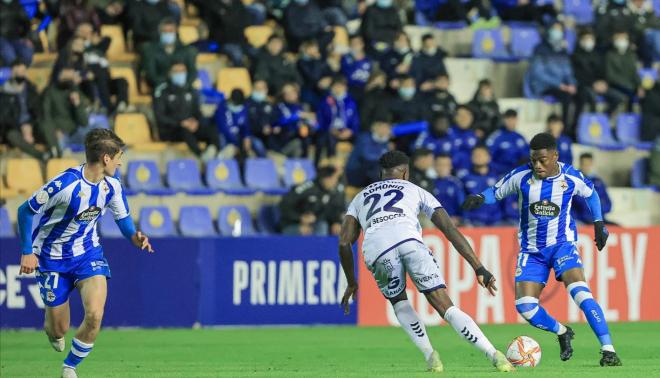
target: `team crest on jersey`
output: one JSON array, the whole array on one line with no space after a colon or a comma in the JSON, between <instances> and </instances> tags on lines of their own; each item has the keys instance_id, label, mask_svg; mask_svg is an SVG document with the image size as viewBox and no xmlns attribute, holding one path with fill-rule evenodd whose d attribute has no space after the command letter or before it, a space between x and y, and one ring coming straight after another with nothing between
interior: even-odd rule
<instances>
[{"instance_id":1,"label":"team crest on jersey","mask_svg":"<svg viewBox=\"0 0 660 378\"><path fill-rule=\"evenodd\" d=\"M48 200L49 199L49 195L47 191L43 190L42 190L38 192L35 198L37 203L41 205L45 204Z\"/></svg>"},{"instance_id":2,"label":"team crest on jersey","mask_svg":"<svg viewBox=\"0 0 660 378\"><path fill-rule=\"evenodd\" d=\"M522 269L521 267L517 267L515 271L515 277L520 277L518 276L522 275Z\"/></svg>"},{"instance_id":3,"label":"team crest on jersey","mask_svg":"<svg viewBox=\"0 0 660 378\"><path fill-rule=\"evenodd\" d=\"M109 188L106 182L105 181L101 183L101 187L104 192L108 192L109 190Z\"/></svg>"},{"instance_id":4,"label":"team crest on jersey","mask_svg":"<svg viewBox=\"0 0 660 378\"><path fill-rule=\"evenodd\" d=\"M87 209L76 216L75 219L79 224L87 225L88 224L97 218L100 214L102 210L100 207L96 206L92 206Z\"/></svg>"},{"instance_id":5,"label":"team crest on jersey","mask_svg":"<svg viewBox=\"0 0 660 378\"><path fill-rule=\"evenodd\" d=\"M534 215L539 218L554 218L558 216L560 212L560 207L546 199L530 204L530 212Z\"/></svg>"},{"instance_id":6,"label":"team crest on jersey","mask_svg":"<svg viewBox=\"0 0 660 378\"><path fill-rule=\"evenodd\" d=\"M568 188L568 182L567 184L566 180L562 180L560 184L560 189L561 187L562 191L566 191Z\"/></svg>"},{"instance_id":7,"label":"team crest on jersey","mask_svg":"<svg viewBox=\"0 0 660 378\"><path fill-rule=\"evenodd\" d=\"M51 302L55 301L56 297L53 291L49 290L46 292L45 299L47 302Z\"/></svg>"}]
</instances>

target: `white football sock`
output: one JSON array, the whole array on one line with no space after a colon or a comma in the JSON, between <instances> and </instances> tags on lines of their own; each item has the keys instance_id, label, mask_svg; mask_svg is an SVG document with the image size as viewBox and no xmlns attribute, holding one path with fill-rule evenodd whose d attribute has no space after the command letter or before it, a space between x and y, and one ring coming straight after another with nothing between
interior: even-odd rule
<instances>
[{"instance_id":1,"label":"white football sock","mask_svg":"<svg viewBox=\"0 0 660 378\"><path fill-rule=\"evenodd\" d=\"M567 329L563 324L559 323L559 329L557 333L557 335L562 335L567 332Z\"/></svg>"},{"instance_id":2,"label":"white football sock","mask_svg":"<svg viewBox=\"0 0 660 378\"><path fill-rule=\"evenodd\" d=\"M455 306L451 306L445 313L444 319L465 339L469 342L472 343L488 357L492 361L494 357L496 350L471 317Z\"/></svg>"},{"instance_id":3,"label":"white football sock","mask_svg":"<svg viewBox=\"0 0 660 378\"><path fill-rule=\"evenodd\" d=\"M418 317L408 300L403 300L396 303L393 307L397 318L401 326L409 336L413 342L424 355L426 361L430 357L433 351L433 348L427 335L425 327L422 321Z\"/></svg>"}]
</instances>

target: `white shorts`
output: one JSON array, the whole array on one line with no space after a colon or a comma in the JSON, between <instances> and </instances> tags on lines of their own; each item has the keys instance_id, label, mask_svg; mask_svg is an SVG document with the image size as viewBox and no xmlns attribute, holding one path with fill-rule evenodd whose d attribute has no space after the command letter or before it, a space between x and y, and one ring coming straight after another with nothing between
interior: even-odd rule
<instances>
[{"instance_id":1,"label":"white shorts","mask_svg":"<svg viewBox=\"0 0 660 378\"><path fill-rule=\"evenodd\" d=\"M428 293L440 288L446 288L445 281L438 265L429 248L418 240L412 239L407 239L380 253L373 263L367 264L367 268L372 272L379 288L386 298L392 298L402 293L406 286L406 271L410 276L418 290L423 293Z\"/></svg>"}]
</instances>

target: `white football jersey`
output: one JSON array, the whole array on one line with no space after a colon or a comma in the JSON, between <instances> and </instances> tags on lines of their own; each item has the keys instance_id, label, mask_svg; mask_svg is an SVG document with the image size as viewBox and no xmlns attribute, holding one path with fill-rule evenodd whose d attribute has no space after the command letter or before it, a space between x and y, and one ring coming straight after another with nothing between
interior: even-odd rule
<instances>
[{"instance_id":1,"label":"white football jersey","mask_svg":"<svg viewBox=\"0 0 660 378\"><path fill-rule=\"evenodd\" d=\"M364 238L362 248L367 264L374 260L381 254L407 241L414 240L422 242L421 227L418 218L420 211L430 218L436 209L442 207L439 201L429 192L406 180L390 179L371 184L358 193L348 207L347 214L358 220L364 232Z\"/></svg>"}]
</instances>

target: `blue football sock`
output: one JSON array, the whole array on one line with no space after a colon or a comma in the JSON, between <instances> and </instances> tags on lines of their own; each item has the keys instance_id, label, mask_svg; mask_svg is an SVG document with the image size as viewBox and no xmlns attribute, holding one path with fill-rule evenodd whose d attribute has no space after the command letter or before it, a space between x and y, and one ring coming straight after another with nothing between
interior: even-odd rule
<instances>
[{"instance_id":1,"label":"blue football sock","mask_svg":"<svg viewBox=\"0 0 660 378\"><path fill-rule=\"evenodd\" d=\"M516 300L516 308L523 318L527 320L532 325L537 328L555 333L558 333L561 328L561 324L548 314L543 307L539 306L539 299L529 296L523 297Z\"/></svg>"},{"instance_id":2,"label":"blue football sock","mask_svg":"<svg viewBox=\"0 0 660 378\"><path fill-rule=\"evenodd\" d=\"M94 344L87 344L75 338L72 341L71 349L68 355L64 361L64 365L72 368L76 368L79 363L90 353L92 349Z\"/></svg>"},{"instance_id":3,"label":"blue football sock","mask_svg":"<svg viewBox=\"0 0 660 378\"><path fill-rule=\"evenodd\" d=\"M606 320L603 312L599 304L595 301L591 292L586 282L578 281L567 286L567 289L577 305L578 305L583 312L590 326L595 334L598 338L603 350L614 351L611 338Z\"/></svg>"}]
</instances>

